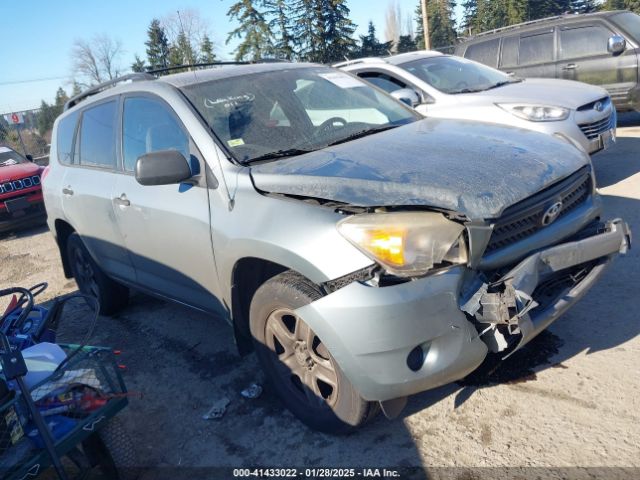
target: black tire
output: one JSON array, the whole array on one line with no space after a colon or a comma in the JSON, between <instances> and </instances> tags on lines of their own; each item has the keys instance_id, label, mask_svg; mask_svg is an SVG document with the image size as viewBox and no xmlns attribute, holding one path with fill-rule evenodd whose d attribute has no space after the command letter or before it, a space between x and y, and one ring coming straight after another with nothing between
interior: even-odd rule
<instances>
[{"instance_id":1,"label":"black tire","mask_svg":"<svg viewBox=\"0 0 640 480\"><path fill-rule=\"evenodd\" d=\"M322 342L300 317L295 316L293 311L322 297L322 293L316 285L295 272L287 271L272 278L263 284L254 295L250 309L250 327L257 356L274 390L284 405L305 424L315 430L333 434L344 434L362 425L375 416L378 410L378 404L364 400L342 372L332 356Z\"/></svg>"},{"instance_id":2,"label":"black tire","mask_svg":"<svg viewBox=\"0 0 640 480\"><path fill-rule=\"evenodd\" d=\"M119 311L127 305L129 297L129 289L108 277L96 263L86 248L81 238L76 232L69 236L67 243L67 256L72 274L75 279L79 289L82 293L96 297L99 303L101 315L111 315Z\"/></svg>"},{"instance_id":3,"label":"black tire","mask_svg":"<svg viewBox=\"0 0 640 480\"><path fill-rule=\"evenodd\" d=\"M83 443L83 449L92 466L100 469L105 477L110 480L136 480L139 476L140 472L138 468L134 445L130 437L119 418L115 417L109 420L106 425L86 439Z\"/></svg>"}]
</instances>

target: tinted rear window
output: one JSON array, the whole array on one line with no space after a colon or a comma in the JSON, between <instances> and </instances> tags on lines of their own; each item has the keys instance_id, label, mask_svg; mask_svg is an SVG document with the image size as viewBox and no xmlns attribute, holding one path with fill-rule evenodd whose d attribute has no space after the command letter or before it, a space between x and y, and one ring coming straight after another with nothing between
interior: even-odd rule
<instances>
[{"instance_id":1,"label":"tinted rear window","mask_svg":"<svg viewBox=\"0 0 640 480\"><path fill-rule=\"evenodd\" d=\"M583 26L578 28L564 29L560 31L560 58L566 59L608 54L607 47L608 39L614 34L610 30L602 26L593 25L591 26Z\"/></svg>"},{"instance_id":2,"label":"tinted rear window","mask_svg":"<svg viewBox=\"0 0 640 480\"><path fill-rule=\"evenodd\" d=\"M59 121L57 132L57 153L59 162L65 164L72 164L72 150L74 135L78 117L78 112L73 112Z\"/></svg>"},{"instance_id":3,"label":"tinted rear window","mask_svg":"<svg viewBox=\"0 0 640 480\"><path fill-rule=\"evenodd\" d=\"M500 39L496 37L496 39L474 44L468 46L464 56L468 58L493 67L497 67L498 53L498 48Z\"/></svg>"},{"instance_id":4,"label":"tinted rear window","mask_svg":"<svg viewBox=\"0 0 640 480\"><path fill-rule=\"evenodd\" d=\"M80 133L80 165L96 166L108 168L115 168L116 164L115 149L115 135L116 101L111 101L88 109L83 112Z\"/></svg>"},{"instance_id":5,"label":"tinted rear window","mask_svg":"<svg viewBox=\"0 0 640 480\"><path fill-rule=\"evenodd\" d=\"M522 65L534 64L553 61L554 55L554 48L553 33L552 31L524 37L520 38L519 60L519 64Z\"/></svg>"}]
</instances>

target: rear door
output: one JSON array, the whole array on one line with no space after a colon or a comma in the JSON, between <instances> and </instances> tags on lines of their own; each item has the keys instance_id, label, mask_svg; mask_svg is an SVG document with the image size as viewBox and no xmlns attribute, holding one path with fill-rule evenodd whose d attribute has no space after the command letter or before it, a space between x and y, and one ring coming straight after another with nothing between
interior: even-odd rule
<instances>
[{"instance_id":1,"label":"rear door","mask_svg":"<svg viewBox=\"0 0 640 480\"><path fill-rule=\"evenodd\" d=\"M505 38L503 44L502 61L507 63L500 69L514 73L518 76L525 78L556 78L556 46L554 27L523 33L518 36ZM518 47L517 54L517 58L515 58L514 47L516 43Z\"/></svg>"},{"instance_id":2,"label":"rear door","mask_svg":"<svg viewBox=\"0 0 640 480\"><path fill-rule=\"evenodd\" d=\"M601 86L613 93L620 92L627 92L636 85L638 72L637 57L633 49L629 48L621 54L615 56L607 51L608 39L616 33L602 22L585 22L559 28L559 51L558 76L565 79L574 80Z\"/></svg>"},{"instance_id":3,"label":"rear door","mask_svg":"<svg viewBox=\"0 0 640 480\"><path fill-rule=\"evenodd\" d=\"M118 228L112 204L112 191L118 177L116 155L116 123L119 99L115 97L90 106L82 111L75 137L71 158L61 158L61 162L67 163L60 189L62 208L66 218L81 236L84 243L102 269L110 275L122 279L131 281L135 280L135 273Z\"/></svg>"},{"instance_id":4,"label":"rear door","mask_svg":"<svg viewBox=\"0 0 640 480\"><path fill-rule=\"evenodd\" d=\"M135 267L138 284L154 292L205 310L214 310L218 303L213 296L216 278L211 238L208 193L204 171L205 165L182 123L168 104L156 96L144 94L132 94L124 97L122 111L122 136L121 140L123 171L117 178L112 201L119 226ZM137 158L143 154L169 149L180 151L190 162L193 174L200 176L195 185L185 183L177 185L142 186L135 180L134 171Z\"/></svg>"}]
</instances>

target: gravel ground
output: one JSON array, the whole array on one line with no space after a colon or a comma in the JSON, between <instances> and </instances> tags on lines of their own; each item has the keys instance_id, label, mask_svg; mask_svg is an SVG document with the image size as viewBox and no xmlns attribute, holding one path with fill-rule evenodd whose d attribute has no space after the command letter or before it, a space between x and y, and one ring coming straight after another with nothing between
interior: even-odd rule
<instances>
[{"instance_id":1,"label":"gravel ground","mask_svg":"<svg viewBox=\"0 0 640 480\"><path fill-rule=\"evenodd\" d=\"M121 414L136 441L140 465L151 468L143 472L142 479L175 478L232 478L232 471L221 467L277 466L308 467L387 467L398 469L404 478L640 478L640 421L638 394L640 387L640 323L637 312L640 259L636 248L625 258L617 260L589 295L529 346L492 374L463 384L451 385L413 397L401 418L391 422L381 417L363 430L347 437L335 438L306 429L267 392L253 401L240 397L240 390L263 377L253 356L243 360L236 355L230 330L224 321L136 293L129 307L115 318L100 318L92 342L122 349L121 361L128 366L125 377L130 390L145 393ZM640 116L622 117L618 145L594 158L597 181L604 199L607 218L622 217L633 227L640 224ZM75 283L64 278L55 243L45 227L3 237L0 241L0 256L3 274L0 286L29 285L45 280L51 284L44 299L76 290ZM63 327L62 339L78 341L86 329L87 312L79 307L70 312ZM201 416L218 400L225 397L231 402L222 420L204 421Z\"/></svg>"}]
</instances>

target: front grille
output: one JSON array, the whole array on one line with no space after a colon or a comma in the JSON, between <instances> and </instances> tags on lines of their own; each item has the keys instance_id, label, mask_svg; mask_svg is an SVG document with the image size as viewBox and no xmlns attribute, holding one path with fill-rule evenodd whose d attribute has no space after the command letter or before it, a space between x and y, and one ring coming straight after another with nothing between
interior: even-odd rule
<instances>
[{"instance_id":1,"label":"front grille","mask_svg":"<svg viewBox=\"0 0 640 480\"><path fill-rule=\"evenodd\" d=\"M34 176L26 177L21 179L10 181L0 182L0 195L4 194L9 193L17 192L25 189L40 185L41 181L39 174Z\"/></svg>"},{"instance_id":2,"label":"front grille","mask_svg":"<svg viewBox=\"0 0 640 480\"><path fill-rule=\"evenodd\" d=\"M597 103L601 103L603 107L603 109L608 107L611 100L608 96L604 97L597 100L581 106L577 108L577 111L586 111L594 109Z\"/></svg>"},{"instance_id":3,"label":"front grille","mask_svg":"<svg viewBox=\"0 0 640 480\"><path fill-rule=\"evenodd\" d=\"M501 218L496 221L493 232L485 252L490 253L510 245L528 237L544 227L541 222L546 210L555 202L562 201L562 207L558 218L564 216L584 202L589 196L592 189L592 180L589 166L585 167L566 179L555 184L530 198L523 201L506 209Z\"/></svg>"},{"instance_id":4,"label":"front grille","mask_svg":"<svg viewBox=\"0 0 640 480\"><path fill-rule=\"evenodd\" d=\"M579 125L579 127L584 134L589 140L593 140L597 139L599 135L614 127L612 124L613 119L613 115L606 116L607 117L596 122L588 123Z\"/></svg>"}]
</instances>

